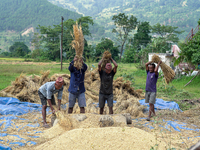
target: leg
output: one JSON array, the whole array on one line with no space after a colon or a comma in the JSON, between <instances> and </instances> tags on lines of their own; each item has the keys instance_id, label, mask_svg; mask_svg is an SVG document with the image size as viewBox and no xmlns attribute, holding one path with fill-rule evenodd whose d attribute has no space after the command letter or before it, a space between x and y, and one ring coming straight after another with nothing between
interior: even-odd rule
<instances>
[{"instance_id":1,"label":"leg","mask_svg":"<svg viewBox=\"0 0 200 150\"><path fill-rule=\"evenodd\" d=\"M110 95L106 97L108 106L109 108L109 114L113 114L113 94L110 94Z\"/></svg>"},{"instance_id":2,"label":"leg","mask_svg":"<svg viewBox=\"0 0 200 150\"><path fill-rule=\"evenodd\" d=\"M42 105L42 114L43 122L43 126L48 128L49 127L46 121L46 112L47 104L47 100L45 96L44 98L44 95L39 91L38 90L38 94L40 98Z\"/></svg>"},{"instance_id":3,"label":"leg","mask_svg":"<svg viewBox=\"0 0 200 150\"><path fill-rule=\"evenodd\" d=\"M109 114L113 114L113 107L109 107Z\"/></svg>"},{"instance_id":4,"label":"leg","mask_svg":"<svg viewBox=\"0 0 200 150\"><path fill-rule=\"evenodd\" d=\"M73 111L73 108L75 104L76 100L76 95L71 93L69 93L69 103L68 112L70 115Z\"/></svg>"},{"instance_id":5,"label":"leg","mask_svg":"<svg viewBox=\"0 0 200 150\"><path fill-rule=\"evenodd\" d=\"M149 103L151 103L151 116L149 117L154 116L155 116L155 112L154 105L156 101L156 92L151 92L150 97Z\"/></svg>"},{"instance_id":6,"label":"leg","mask_svg":"<svg viewBox=\"0 0 200 150\"><path fill-rule=\"evenodd\" d=\"M43 125L46 125L47 124L46 119L46 111L47 105L43 105L42 108L42 113L43 121Z\"/></svg>"},{"instance_id":7,"label":"leg","mask_svg":"<svg viewBox=\"0 0 200 150\"><path fill-rule=\"evenodd\" d=\"M102 115L104 111L105 101L104 94L101 94L100 92L99 97L99 104L100 112L98 112Z\"/></svg>"},{"instance_id":8,"label":"leg","mask_svg":"<svg viewBox=\"0 0 200 150\"><path fill-rule=\"evenodd\" d=\"M154 103L152 107L154 108L152 108L153 116L156 116L154 107Z\"/></svg>"},{"instance_id":9,"label":"leg","mask_svg":"<svg viewBox=\"0 0 200 150\"><path fill-rule=\"evenodd\" d=\"M78 96L78 104L80 108L80 113L85 113L86 101L85 97L85 93L80 93Z\"/></svg>"},{"instance_id":10,"label":"leg","mask_svg":"<svg viewBox=\"0 0 200 150\"><path fill-rule=\"evenodd\" d=\"M103 114L104 108L105 107L101 108L100 109L100 114Z\"/></svg>"},{"instance_id":11,"label":"leg","mask_svg":"<svg viewBox=\"0 0 200 150\"><path fill-rule=\"evenodd\" d=\"M85 108L84 107L80 107L80 113L85 113Z\"/></svg>"},{"instance_id":12,"label":"leg","mask_svg":"<svg viewBox=\"0 0 200 150\"><path fill-rule=\"evenodd\" d=\"M73 107L70 108L69 106L68 110L68 114L71 114L73 111Z\"/></svg>"}]
</instances>

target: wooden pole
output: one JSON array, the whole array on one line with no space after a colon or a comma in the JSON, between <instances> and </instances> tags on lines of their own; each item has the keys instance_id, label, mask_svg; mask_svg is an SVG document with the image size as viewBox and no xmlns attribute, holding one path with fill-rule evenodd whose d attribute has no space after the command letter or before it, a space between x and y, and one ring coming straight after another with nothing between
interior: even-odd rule
<instances>
[{"instance_id":1,"label":"wooden pole","mask_svg":"<svg viewBox=\"0 0 200 150\"><path fill-rule=\"evenodd\" d=\"M61 61L61 71L62 69L62 56L63 42L63 21L64 19L62 15L61 18L61 55L60 53Z\"/></svg>"}]
</instances>

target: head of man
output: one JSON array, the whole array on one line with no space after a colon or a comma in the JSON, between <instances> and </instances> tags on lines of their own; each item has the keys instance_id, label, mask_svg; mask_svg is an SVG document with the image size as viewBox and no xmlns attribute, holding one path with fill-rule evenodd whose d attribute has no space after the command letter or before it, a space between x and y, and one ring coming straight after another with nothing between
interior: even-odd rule
<instances>
[{"instance_id":1,"label":"head of man","mask_svg":"<svg viewBox=\"0 0 200 150\"><path fill-rule=\"evenodd\" d=\"M58 77L55 83L55 87L57 90L61 88L62 88L62 87L64 83L64 81L62 77L60 77L62 76Z\"/></svg>"},{"instance_id":2,"label":"head of man","mask_svg":"<svg viewBox=\"0 0 200 150\"><path fill-rule=\"evenodd\" d=\"M149 70L151 73L154 72L155 68L155 64L153 63L148 66Z\"/></svg>"},{"instance_id":3,"label":"head of man","mask_svg":"<svg viewBox=\"0 0 200 150\"><path fill-rule=\"evenodd\" d=\"M106 74L107 72L109 74L112 70L112 64L111 63L107 63L105 67Z\"/></svg>"}]
</instances>

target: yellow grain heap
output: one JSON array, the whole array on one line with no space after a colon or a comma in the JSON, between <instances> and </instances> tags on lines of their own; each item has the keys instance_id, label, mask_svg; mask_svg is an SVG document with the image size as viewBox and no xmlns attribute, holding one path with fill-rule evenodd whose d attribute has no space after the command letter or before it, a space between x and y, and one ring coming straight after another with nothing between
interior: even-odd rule
<instances>
[{"instance_id":1,"label":"yellow grain heap","mask_svg":"<svg viewBox=\"0 0 200 150\"><path fill-rule=\"evenodd\" d=\"M74 48L76 52L76 56L78 59L76 62L75 60L74 66L80 69L81 67L82 69L82 62L80 62L79 59L81 59L83 55L84 47L84 38L81 25L78 25L77 21L75 25L73 25L73 32L72 36L74 40L73 39L71 46L72 44L72 48Z\"/></svg>"},{"instance_id":2,"label":"yellow grain heap","mask_svg":"<svg viewBox=\"0 0 200 150\"><path fill-rule=\"evenodd\" d=\"M112 56L110 52L109 51L105 51L103 54L102 63L102 68L104 71L106 64L112 62L110 60Z\"/></svg>"},{"instance_id":3,"label":"yellow grain heap","mask_svg":"<svg viewBox=\"0 0 200 150\"><path fill-rule=\"evenodd\" d=\"M166 65L163 61L160 65L164 75L165 81L167 84L174 79L175 75L175 72L167 65ZM152 61L156 63L158 63L160 60L159 55L158 57L155 53L152 57Z\"/></svg>"}]
</instances>

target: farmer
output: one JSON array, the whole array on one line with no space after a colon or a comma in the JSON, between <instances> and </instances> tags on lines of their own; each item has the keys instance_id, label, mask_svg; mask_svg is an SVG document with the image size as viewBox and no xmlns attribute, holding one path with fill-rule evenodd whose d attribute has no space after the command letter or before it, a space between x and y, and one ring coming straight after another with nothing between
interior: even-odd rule
<instances>
[{"instance_id":1,"label":"farmer","mask_svg":"<svg viewBox=\"0 0 200 150\"><path fill-rule=\"evenodd\" d=\"M85 113L85 108L83 107L86 107L85 91L84 82L85 71L87 70L87 65L84 63L82 58L80 58L78 59L76 55L73 60L70 64L68 69L69 69L71 76L70 81L70 85L68 90L69 92L69 105L68 112L69 114L73 112L73 108L76 102L76 97L78 100L78 104L80 108L80 113ZM74 66L74 62L77 61L78 61L83 64L82 68L77 68Z\"/></svg>"},{"instance_id":2,"label":"farmer","mask_svg":"<svg viewBox=\"0 0 200 150\"><path fill-rule=\"evenodd\" d=\"M145 98L145 103L149 103L149 114L147 118L147 121L150 121L151 116L152 112L154 117L155 115L154 106L156 99L156 85L159 73L158 74L158 69L160 65L163 62L161 61L160 60L155 68L155 64L150 61L151 62L149 62L145 64L146 68L147 76L146 83L146 87L145 91L146 89Z\"/></svg>"},{"instance_id":3,"label":"farmer","mask_svg":"<svg viewBox=\"0 0 200 150\"><path fill-rule=\"evenodd\" d=\"M113 114L113 78L116 72L117 72L117 68L118 66L116 62L111 58L112 63L113 61L114 67L112 70L112 65L111 63L107 63L105 67L105 72L102 68L101 65L103 60L101 59L99 63L98 64L98 68L100 76L101 82L100 90L99 95L99 100L100 114L103 114L105 103L106 99L109 109L109 114Z\"/></svg>"},{"instance_id":4,"label":"farmer","mask_svg":"<svg viewBox=\"0 0 200 150\"><path fill-rule=\"evenodd\" d=\"M41 86L38 91L39 96L41 100L42 105L42 109L43 125L44 127L48 128L49 126L46 121L46 116L47 100L48 102L48 103L51 109L53 114L55 114L55 111L52 105L56 105L54 95L56 93L58 93L57 100L58 98L58 110L60 110L61 101L63 92L63 85L64 81L62 77L58 77L56 81L48 82Z\"/></svg>"}]
</instances>

